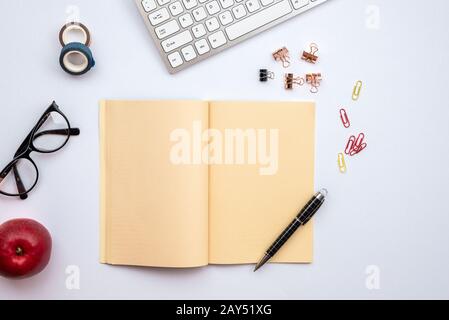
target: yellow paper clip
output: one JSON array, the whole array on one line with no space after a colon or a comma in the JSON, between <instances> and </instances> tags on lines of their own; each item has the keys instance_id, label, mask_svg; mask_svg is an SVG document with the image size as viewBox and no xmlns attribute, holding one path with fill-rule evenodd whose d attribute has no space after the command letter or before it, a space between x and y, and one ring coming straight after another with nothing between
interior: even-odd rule
<instances>
[{"instance_id":1,"label":"yellow paper clip","mask_svg":"<svg viewBox=\"0 0 449 320\"><path fill-rule=\"evenodd\" d=\"M359 99L360 94L362 87L362 81L358 80L360 81L357 81L354 87L352 97L353 100L356 101Z\"/></svg>"},{"instance_id":2,"label":"yellow paper clip","mask_svg":"<svg viewBox=\"0 0 449 320\"><path fill-rule=\"evenodd\" d=\"M343 153L339 153L338 156L338 166L341 173L346 173L347 169L345 161L344 155Z\"/></svg>"}]
</instances>

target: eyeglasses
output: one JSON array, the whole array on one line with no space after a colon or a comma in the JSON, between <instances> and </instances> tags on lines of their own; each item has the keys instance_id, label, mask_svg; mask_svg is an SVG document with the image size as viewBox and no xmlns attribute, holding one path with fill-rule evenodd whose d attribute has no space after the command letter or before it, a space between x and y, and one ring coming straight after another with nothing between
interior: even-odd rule
<instances>
[{"instance_id":1,"label":"eyeglasses","mask_svg":"<svg viewBox=\"0 0 449 320\"><path fill-rule=\"evenodd\" d=\"M37 166L30 156L32 152L42 153L46 154L55 152L63 148L67 143L70 137L79 135L81 131L77 128L71 128L68 119L59 109L58 105L54 101L44 113L17 150L12 161L0 172L0 194L13 197L20 197L23 201L28 197L28 193L36 186L39 176L39 172Z\"/></svg>"}]
</instances>

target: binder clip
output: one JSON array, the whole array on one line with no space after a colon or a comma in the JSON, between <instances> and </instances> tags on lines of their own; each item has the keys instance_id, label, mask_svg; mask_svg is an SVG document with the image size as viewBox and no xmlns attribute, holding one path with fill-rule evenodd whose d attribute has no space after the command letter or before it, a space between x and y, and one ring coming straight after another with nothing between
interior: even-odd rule
<instances>
[{"instance_id":1,"label":"binder clip","mask_svg":"<svg viewBox=\"0 0 449 320\"><path fill-rule=\"evenodd\" d=\"M350 121L348 116L346 110L342 108L341 110L340 108L340 117L344 127L347 128L351 127L350 126Z\"/></svg>"},{"instance_id":2,"label":"binder clip","mask_svg":"<svg viewBox=\"0 0 449 320\"><path fill-rule=\"evenodd\" d=\"M286 47L282 47L282 48L278 50L273 53L273 57L275 60L276 61L281 61L284 68L286 68L290 66L290 58L288 49Z\"/></svg>"},{"instance_id":3,"label":"binder clip","mask_svg":"<svg viewBox=\"0 0 449 320\"><path fill-rule=\"evenodd\" d=\"M311 85L310 93L316 93L318 92L318 88L320 85L322 78L321 73L312 73L310 74L306 74L306 82Z\"/></svg>"},{"instance_id":4,"label":"binder clip","mask_svg":"<svg viewBox=\"0 0 449 320\"><path fill-rule=\"evenodd\" d=\"M309 52L303 51L303 53L301 59L307 62L314 64L317 62L318 58L319 57L315 54L319 51L317 44L313 43L311 43L310 46L310 50Z\"/></svg>"},{"instance_id":5,"label":"binder clip","mask_svg":"<svg viewBox=\"0 0 449 320\"><path fill-rule=\"evenodd\" d=\"M305 80L301 77L294 77L294 74L292 73L286 73L284 77L284 86L286 90L292 90L295 84L301 86L305 83Z\"/></svg>"},{"instance_id":6,"label":"binder clip","mask_svg":"<svg viewBox=\"0 0 449 320\"><path fill-rule=\"evenodd\" d=\"M269 78L271 80L275 78L275 74L273 72L269 71L266 69L260 69L259 72L259 81L262 82L267 82Z\"/></svg>"},{"instance_id":7,"label":"binder clip","mask_svg":"<svg viewBox=\"0 0 449 320\"><path fill-rule=\"evenodd\" d=\"M339 153L338 156L338 166L341 173L346 173L347 169L345 161L344 155L343 153Z\"/></svg>"},{"instance_id":8,"label":"binder clip","mask_svg":"<svg viewBox=\"0 0 449 320\"><path fill-rule=\"evenodd\" d=\"M360 133L357 138L355 136L351 136L348 141L345 150L345 154L352 156L353 156L359 153L367 147L367 145L364 141L365 136L364 133Z\"/></svg>"},{"instance_id":9,"label":"binder clip","mask_svg":"<svg viewBox=\"0 0 449 320\"><path fill-rule=\"evenodd\" d=\"M359 98L363 83L359 80L360 81L357 81L354 87L352 96L352 100L357 101Z\"/></svg>"}]
</instances>

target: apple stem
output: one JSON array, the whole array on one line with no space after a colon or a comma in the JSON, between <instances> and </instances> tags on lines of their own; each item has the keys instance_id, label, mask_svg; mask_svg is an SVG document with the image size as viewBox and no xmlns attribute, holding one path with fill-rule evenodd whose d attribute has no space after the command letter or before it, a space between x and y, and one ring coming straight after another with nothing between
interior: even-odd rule
<instances>
[{"instance_id":1,"label":"apple stem","mask_svg":"<svg viewBox=\"0 0 449 320\"><path fill-rule=\"evenodd\" d=\"M17 247L16 249L16 253L18 256L22 256L23 254L24 253L22 248L21 247Z\"/></svg>"}]
</instances>

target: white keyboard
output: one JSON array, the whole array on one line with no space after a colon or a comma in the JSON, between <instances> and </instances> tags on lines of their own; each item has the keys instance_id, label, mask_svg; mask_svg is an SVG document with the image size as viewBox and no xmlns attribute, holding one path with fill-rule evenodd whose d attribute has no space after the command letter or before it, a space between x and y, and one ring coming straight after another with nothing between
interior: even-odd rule
<instances>
[{"instance_id":1,"label":"white keyboard","mask_svg":"<svg viewBox=\"0 0 449 320\"><path fill-rule=\"evenodd\" d=\"M327 1L328 0L135 0L147 27L170 73L175 73L240 42L275 25Z\"/></svg>"}]
</instances>

